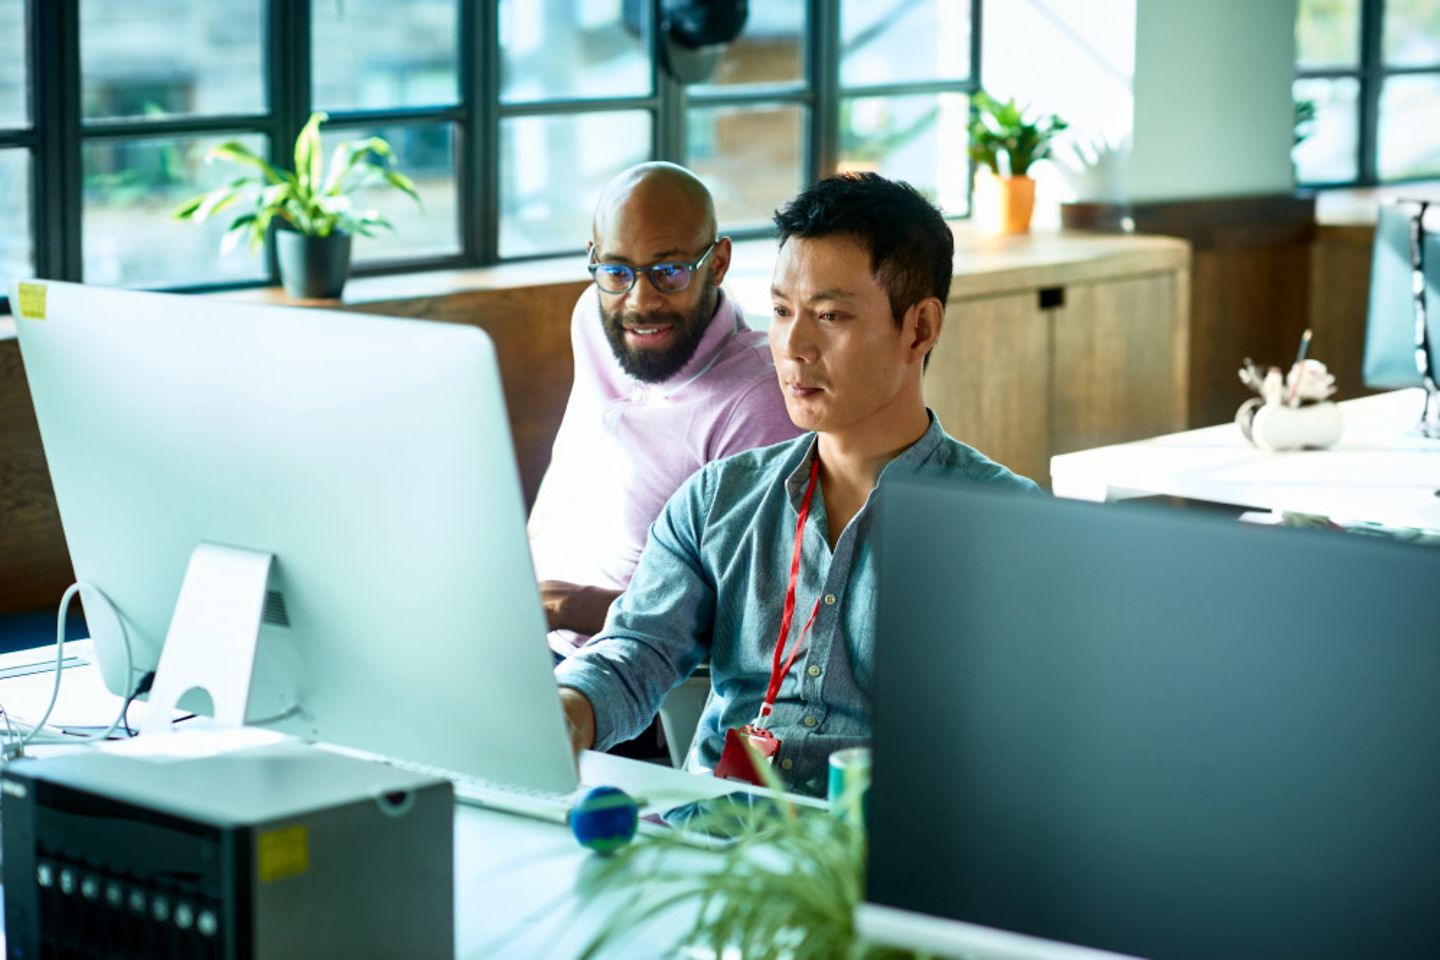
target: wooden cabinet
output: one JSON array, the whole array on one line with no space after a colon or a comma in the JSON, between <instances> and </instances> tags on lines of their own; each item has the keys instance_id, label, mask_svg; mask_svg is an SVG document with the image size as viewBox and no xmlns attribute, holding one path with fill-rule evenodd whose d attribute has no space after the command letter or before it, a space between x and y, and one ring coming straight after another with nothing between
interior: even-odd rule
<instances>
[{"instance_id":1,"label":"wooden cabinet","mask_svg":"<svg viewBox=\"0 0 1440 960\"><path fill-rule=\"evenodd\" d=\"M1038 307L1036 293L1030 292L950 302L941 338L933 350L925 381L925 398L949 433L1015 470L1040 482L1047 478L1050 444L1051 318Z\"/></svg>"},{"instance_id":2,"label":"wooden cabinet","mask_svg":"<svg viewBox=\"0 0 1440 960\"><path fill-rule=\"evenodd\" d=\"M950 434L1048 487L1051 455L1182 430L1187 426L1188 366L1188 249L1183 242L1155 238L1060 235L1009 240L1009 250L1026 264L1010 270L961 249L942 336L933 353L925 387L927 400ZM976 271L977 260L992 269Z\"/></svg>"}]
</instances>

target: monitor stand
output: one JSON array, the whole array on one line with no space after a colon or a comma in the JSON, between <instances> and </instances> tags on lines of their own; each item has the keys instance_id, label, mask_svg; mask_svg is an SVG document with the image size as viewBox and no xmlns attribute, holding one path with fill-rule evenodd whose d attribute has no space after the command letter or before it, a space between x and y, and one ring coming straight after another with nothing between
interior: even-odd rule
<instances>
[{"instance_id":1,"label":"monitor stand","mask_svg":"<svg viewBox=\"0 0 1440 960\"><path fill-rule=\"evenodd\" d=\"M273 554L202 542L192 552L158 664L147 711L141 726L142 734L168 731L181 699L194 689L204 690L210 697L216 722L230 727L244 724Z\"/></svg>"},{"instance_id":2,"label":"monitor stand","mask_svg":"<svg viewBox=\"0 0 1440 960\"><path fill-rule=\"evenodd\" d=\"M1419 425L1420 432L1426 437L1434 439L1440 439L1440 390L1427 376L1425 386L1425 399Z\"/></svg>"}]
</instances>

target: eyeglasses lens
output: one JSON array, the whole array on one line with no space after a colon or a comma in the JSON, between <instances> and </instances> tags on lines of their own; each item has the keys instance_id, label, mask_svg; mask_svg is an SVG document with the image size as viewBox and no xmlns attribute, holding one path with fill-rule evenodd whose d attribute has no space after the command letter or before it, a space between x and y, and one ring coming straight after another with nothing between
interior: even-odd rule
<instances>
[{"instance_id":1,"label":"eyeglasses lens","mask_svg":"<svg viewBox=\"0 0 1440 960\"><path fill-rule=\"evenodd\" d=\"M690 279L690 269L687 265L658 265L652 268L649 273L657 288L668 293L681 292L688 286Z\"/></svg>"}]
</instances>

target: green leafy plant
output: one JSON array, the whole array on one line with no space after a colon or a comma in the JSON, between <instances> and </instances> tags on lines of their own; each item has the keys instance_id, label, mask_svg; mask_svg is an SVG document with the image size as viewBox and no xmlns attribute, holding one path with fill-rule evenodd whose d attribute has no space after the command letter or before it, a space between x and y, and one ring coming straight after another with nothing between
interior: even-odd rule
<instances>
[{"instance_id":1,"label":"green leafy plant","mask_svg":"<svg viewBox=\"0 0 1440 960\"><path fill-rule=\"evenodd\" d=\"M984 165L998 176L1025 176L1033 163L1051 156L1052 140L1069 126L1057 114L1029 120L1025 116L1027 108L1020 107L1014 98L1002 103L984 91L979 91L972 100L976 113L969 127L969 155L977 166Z\"/></svg>"},{"instance_id":2,"label":"green leafy plant","mask_svg":"<svg viewBox=\"0 0 1440 960\"><path fill-rule=\"evenodd\" d=\"M249 209L232 221L222 243L222 252L228 252L247 234L254 249L260 248L272 224L318 238L343 233L373 236L375 228L392 228L390 222L375 210L357 210L353 197L357 191L384 183L421 202L413 181L394 169L394 151L384 139L376 137L340 142L333 150L328 166L323 162L319 126L328 119L327 113L313 113L294 141L294 171L276 167L238 141L228 141L207 150L206 163L225 161L254 171L186 201L171 214L173 219L201 222L239 203Z\"/></svg>"},{"instance_id":3,"label":"green leafy plant","mask_svg":"<svg viewBox=\"0 0 1440 960\"><path fill-rule=\"evenodd\" d=\"M1313 125L1317 115L1317 102L1313 99L1299 99L1294 102L1293 139L1293 146L1297 146L1313 133Z\"/></svg>"},{"instance_id":4,"label":"green leafy plant","mask_svg":"<svg viewBox=\"0 0 1440 960\"><path fill-rule=\"evenodd\" d=\"M839 803L849 814L842 818L821 810L801 811L783 801L757 803L737 816L736 812L698 815L682 830L643 835L612 855L592 859L576 884L583 901L601 901L610 914L582 955L582 960L625 955L627 942L649 923L671 910L690 908L696 913L693 925L665 954L681 955L682 949L721 956L799 960L897 960L915 955L860 942L854 926L854 909L863 896L865 841L857 796ZM731 844L702 854L694 848L695 831L733 836Z\"/></svg>"}]
</instances>

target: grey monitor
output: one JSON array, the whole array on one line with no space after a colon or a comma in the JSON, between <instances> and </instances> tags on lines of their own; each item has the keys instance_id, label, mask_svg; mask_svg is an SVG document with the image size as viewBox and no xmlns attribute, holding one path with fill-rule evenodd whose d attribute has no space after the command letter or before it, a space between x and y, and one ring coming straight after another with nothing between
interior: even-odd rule
<instances>
[{"instance_id":1,"label":"grey monitor","mask_svg":"<svg viewBox=\"0 0 1440 960\"><path fill-rule=\"evenodd\" d=\"M1097 505L897 481L881 498L873 786L867 902L860 912L861 927L885 939L981 957L1072 956L1056 943L1162 960L1390 957L1432 957L1440 943L1440 816L1440 550L1329 532L1266 528L1180 511Z\"/></svg>"},{"instance_id":2,"label":"grey monitor","mask_svg":"<svg viewBox=\"0 0 1440 960\"><path fill-rule=\"evenodd\" d=\"M1363 379L1367 387L1390 389L1416 386L1425 388L1425 407L1418 412L1421 430L1429 436L1440 436L1440 393L1436 392L1440 376L1440 204L1423 201L1396 200L1382 203L1378 210L1372 258L1367 313Z\"/></svg>"},{"instance_id":3,"label":"grey monitor","mask_svg":"<svg viewBox=\"0 0 1440 960\"><path fill-rule=\"evenodd\" d=\"M289 713L277 726L286 732L505 783L568 793L578 784L545 644L545 625L524 531L524 509L493 346L482 330L469 326L32 281L10 287L23 359L74 571L113 599L128 630L137 669L127 677L119 625L82 595L106 684L122 696L159 661L189 563L212 544L270 558L267 599L246 715L251 722ZM202 667L231 656L224 634L242 617L214 616L238 591L217 590L220 600L191 603ZM263 599L241 596L258 618Z\"/></svg>"}]
</instances>

